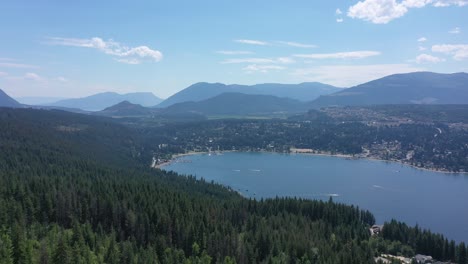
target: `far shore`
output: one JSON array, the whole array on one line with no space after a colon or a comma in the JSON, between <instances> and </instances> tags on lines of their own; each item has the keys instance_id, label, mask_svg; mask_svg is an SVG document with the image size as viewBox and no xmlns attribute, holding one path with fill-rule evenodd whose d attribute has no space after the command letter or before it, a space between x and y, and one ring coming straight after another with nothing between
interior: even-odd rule
<instances>
[{"instance_id":1,"label":"far shore","mask_svg":"<svg viewBox=\"0 0 468 264\"><path fill-rule=\"evenodd\" d=\"M390 162L398 163L418 169L427 171L443 173L450 174L467 174L467 172L453 172L445 170L428 168L415 166L405 162L401 160L388 160L380 159L376 157L360 157L353 155L349 154L337 153L333 154L329 152L325 152L321 151L305 149L297 149L291 148L292 151L287 153L285 152L279 152L262 150L258 151L227 150L207 152L208 151L199 151L201 152L192 151L185 153L173 154L171 159L165 162L156 165L154 168L161 169L165 166L169 165L179 158L186 156L207 154L214 153L242 152L272 153L287 154L312 155L310 156L325 156L341 158L352 159L361 159L377 161Z\"/></svg>"}]
</instances>

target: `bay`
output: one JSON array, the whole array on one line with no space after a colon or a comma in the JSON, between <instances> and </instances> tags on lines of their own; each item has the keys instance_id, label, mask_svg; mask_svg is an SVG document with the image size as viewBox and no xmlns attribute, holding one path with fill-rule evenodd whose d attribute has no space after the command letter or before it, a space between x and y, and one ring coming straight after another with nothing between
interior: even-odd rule
<instances>
[{"instance_id":1,"label":"bay","mask_svg":"<svg viewBox=\"0 0 468 264\"><path fill-rule=\"evenodd\" d=\"M376 221L380 224L393 218L411 225L417 224L434 232L440 232L450 239L468 242L468 175L444 173L418 169L398 163L361 159L356 160L337 157L300 154L259 153L251 152L227 152L220 155L199 154L181 157L162 168L187 175L192 175L229 186L245 196L258 199L279 196L285 196L328 200L331 196L334 201L356 205L361 208L370 210L376 216Z\"/></svg>"}]
</instances>

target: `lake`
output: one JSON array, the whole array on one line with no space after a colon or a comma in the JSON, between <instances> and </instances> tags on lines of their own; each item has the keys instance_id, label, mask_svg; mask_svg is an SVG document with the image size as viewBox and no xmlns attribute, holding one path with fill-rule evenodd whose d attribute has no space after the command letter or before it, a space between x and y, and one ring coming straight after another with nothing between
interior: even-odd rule
<instances>
[{"instance_id":1,"label":"lake","mask_svg":"<svg viewBox=\"0 0 468 264\"><path fill-rule=\"evenodd\" d=\"M287 196L328 200L330 196L337 202L357 205L372 212L379 224L394 218L412 225L418 224L433 231L442 233L450 239L468 242L468 175L441 173L418 169L397 163L361 159L353 160L338 157L298 154L259 153L245 152L227 152L220 155L203 154L180 157L174 162L162 168L166 170L172 170L181 174L189 174L229 186L246 196L258 199L279 196Z\"/></svg>"}]
</instances>

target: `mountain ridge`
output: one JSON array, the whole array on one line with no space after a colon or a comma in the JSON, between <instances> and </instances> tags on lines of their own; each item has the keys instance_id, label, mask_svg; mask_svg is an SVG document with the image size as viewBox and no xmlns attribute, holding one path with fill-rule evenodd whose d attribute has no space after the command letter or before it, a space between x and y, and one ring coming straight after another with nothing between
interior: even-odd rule
<instances>
[{"instance_id":1,"label":"mountain ridge","mask_svg":"<svg viewBox=\"0 0 468 264\"><path fill-rule=\"evenodd\" d=\"M135 116L148 115L153 113L158 110L151 108L145 107L138 104L134 104L126 100L112 106L108 107L101 111L100 111L93 113L97 115L110 116Z\"/></svg>"},{"instance_id":2,"label":"mountain ridge","mask_svg":"<svg viewBox=\"0 0 468 264\"><path fill-rule=\"evenodd\" d=\"M209 116L222 115L271 115L277 113L294 113L306 111L306 104L297 100L289 98L266 95L235 93L223 93L219 95L197 102L192 101L188 102L177 103L167 107L162 110L163 113L196 113Z\"/></svg>"},{"instance_id":3,"label":"mountain ridge","mask_svg":"<svg viewBox=\"0 0 468 264\"><path fill-rule=\"evenodd\" d=\"M195 83L171 96L158 105L157 107L162 108L178 103L193 101L197 102L225 93L242 93L247 94L270 95L280 97L289 97L289 98L301 101L311 101L323 94L329 94L341 90L340 88L329 85L316 82L307 82L296 84L262 83L264 84L247 85L215 83L199 82L200 83Z\"/></svg>"},{"instance_id":4,"label":"mountain ridge","mask_svg":"<svg viewBox=\"0 0 468 264\"><path fill-rule=\"evenodd\" d=\"M415 73L398 74L394 74L349 88L329 95L324 95L319 97L310 104L311 107L316 108L331 106L339 106L391 104L468 104L468 73L456 73L448 74L428 72L413 72Z\"/></svg>"},{"instance_id":5,"label":"mountain ridge","mask_svg":"<svg viewBox=\"0 0 468 264\"><path fill-rule=\"evenodd\" d=\"M0 90L0 107L7 107L16 108L20 108L23 106L20 103L11 97L1 89Z\"/></svg>"},{"instance_id":6,"label":"mountain ridge","mask_svg":"<svg viewBox=\"0 0 468 264\"><path fill-rule=\"evenodd\" d=\"M51 106L56 106L72 108L76 108L84 110L93 111L98 111L103 110L108 107L112 106L123 101L128 101L132 103L140 104L144 106L153 106L159 104L163 100L150 92L140 92L121 94L114 92L105 92L92 95L86 97L69 99L62 100L46 105Z\"/></svg>"}]
</instances>

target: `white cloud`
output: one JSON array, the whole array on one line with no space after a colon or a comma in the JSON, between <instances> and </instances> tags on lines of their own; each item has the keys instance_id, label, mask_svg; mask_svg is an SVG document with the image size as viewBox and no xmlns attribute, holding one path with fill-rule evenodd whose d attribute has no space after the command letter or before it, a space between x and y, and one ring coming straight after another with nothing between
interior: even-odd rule
<instances>
[{"instance_id":1,"label":"white cloud","mask_svg":"<svg viewBox=\"0 0 468 264\"><path fill-rule=\"evenodd\" d=\"M461 33L461 31L459 27L456 27L449 31L450 34L457 34Z\"/></svg>"},{"instance_id":2,"label":"white cloud","mask_svg":"<svg viewBox=\"0 0 468 264\"><path fill-rule=\"evenodd\" d=\"M295 60L289 57L280 57L276 59L277 64L278 63L285 64L291 64L296 62Z\"/></svg>"},{"instance_id":3,"label":"white cloud","mask_svg":"<svg viewBox=\"0 0 468 264\"><path fill-rule=\"evenodd\" d=\"M268 42L256 40L242 39L239 39L235 40L235 42L242 43L242 44L259 45L263 46L267 45L271 45Z\"/></svg>"},{"instance_id":4,"label":"white cloud","mask_svg":"<svg viewBox=\"0 0 468 264\"><path fill-rule=\"evenodd\" d=\"M320 66L295 70L295 71L291 74L305 81L315 81L322 82L341 87L349 87L393 74L400 73L406 73L419 71L423 71L425 69L405 64L379 64L375 65L338 65Z\"/></svg>"},{"instance_id":5,"label":"white cloud","mask_svg":"<svg viewBox=\"0 0 468 264\"><path fill-rule=\"evenodd\" d=\"M468 44L460 44L456 45L448 44L442 44L440 45L433 45L432 48L432 52L436 52L454 56L453 57L453 59L457 60L461 60L468 59Z\"/></svg>"},{"instance_id":6,"label":"white cloud","mask_svg":"<svg viewBox=\"0 0 468 264\"><path fill-rule=\"evenodd\" d=\"M420 38L416 41L421 42L426 42L427 40L427 38L423 37Z\"/></svg>"},{"instance_id":7,"label":"white cloud","mask_svg":"<svg viewBox=\"0 0 468 264\"><path fill-rule=\"evenodd\" d=\"M66 82L70 81L66 78L61 76L59 77L54 78L54 80L61 82Z\"/></svg>"},{"instance_id":8,"label":"white cloud","mask_svg":"<svg viewBox=\"0 0 468 264\"><path fill-rule=\"evenodd\" d=\"M433 0L404 0L403 2L402 0L402 5L409 8L420 8L425 6L433 2Z\"/></svg>"},{"instance_id":9,"label":"white cloud","mask_svg":"<svg viewBox=\"0 0 468 264\"><path fill-rule=\"evenodd\" d=\"M24 79L28 80L39 81L43 81L44 79L37 74L35 73L27 73L24 75Z\"/></svg>"},{"instance_id":10,"label":"white cloud","mask_svg":"<svg viewBox=\"0 0 468 264\"><path fill-rule=\"evenodd\" d=\"M270 63L274 63L274 60L270 59L262 58L238 58L234 59L227 59L221 62L223 64L235 64L246 63L265 64Z\"/></svg>"},{"instance_id":11,"label":"white cloud","mask_svg":"<svg viewBox=\"0 0 468 264\"><path fill-rule=\"evenodd\" d=\"M267 73L272 70L282 70L286 69L285 67L277 65L263 65L251 64L253 65L249 65L242 69L244 71L248 73L254 73L256 72Z\"/></svg>"},{"instance_id":12,"label":"white cloud","mask_svg":"<svg viewBox=\"0 0 468 264\"><path fill-rule=\"evenodd\" d=\"M427 48L423 46L419 46L418 49L419 51L423 51L427 50Z\"/></svg>"},{"instance_id":13,"label":"white cloud","mask_svg":"<svg viewBox=\"0 0 468 264\"><path fill-rule=\"evenodd\" d=\"M221 51L216 51L216 53L226 55L244 55L253 54L253 52L247 51L228 50L219 50Z\"/></svg>"},{"instance_id":14,"label":"white cloud","mask_svg":"<svg viewBox=\"0 0 468 264\"><path fill-rule=\"evenodd\" d=\"M364 0L357 3L349 8L347 13L348 17L369 21L376 24L385 24L406 14L410 8L421 8L430 5L437 7L443 7L455 5L456 6L463 6L468 5L468 0L405 0L401 1L393 0Z\"/></svg>"},{"instance_id":15,"label":"white cloud","mask_svg":"<svg viewBox=\"0 0 468 264\"><path fill-rule=\"evenodd\" d=\"M437 7L446 7L452 5L463 6L468 5L468 1L466 0L437 0L439 1L434 1L434 3L433 5Z\"/></svg>"},{"instance_id":16,"label":"white cloud","mask_svg":"<svg viewBox=\"0 0 468 264\"><path fill-rule=\"evenodd\" d=\"M380 55L381 53L377 51L354 51L353 52L349 52L327 53L305 54L300 54L292 55L295 57L311 59L360 59L368 57Z\"/></svg>"},{"instance_id":17,"label":"white cloud","mask_svg":"<svg viewBox=\"0 0 468 264\"><path fill-rule=\"evenodd\" d=\"M70 46L76 47L91 48L99 50L104 53L119 58L115 59L120 62L132 64L139 64L145 61L160 61L163 57L162 53L158 50L154 50L146 46L129 47L121 44L112 40L103 41L103 39L96 37L89 39L67 38L57 37L47 38L47 44L53 45Z\"/></svg>"},{"instance_id":18,"label":"white cloud","mask_svg":"<svg viewBox=\"0 0 468 264\"><path fill-rule=\"evenodd\" d=\"M364 0L357 3L349 8L347 15L352 18L363 19L361 20L370 21L376 24L385 24L389 22L394 19L398 18L402 16L408 11L406 7L402 4L398 3L394 0Z\"/></svg>"},{"instance_id":19,"label":"white cloud","mask_svg":"<svg viewBox=\"0 0 468 264\"><path fill-rule=\"evenodd\" d=\"M133 58L129 58L131 59L116 59L116 61L123 63L129 64L132 65L136 65L141 63L139 59Z\"/></svg>"},{"instance_id":20,"label":"white cloud","mask_svg":"<svg viewBox=\"0 0 468 264\"><path fill-rule=\"evenodd\" d=\"M0 67L3 68L19 68L30 69L34 69L39 68L38 66L26 64L19 63L7 62L1 62L0 60Z\"/></svg>"},{"instance_id":21,"label":"white cloud","mask_svg":"<svg viewBox=\"0 0 468 264\"><path fill-rule=\"evenodd\" d=\"M416 63L420 64L427 63L437 63L445 61L445 59L444 59L430 55L426 54L420 54L420 55L416 57Z\"/></svg>"},{"instance_id":22,"label":"white cloud","mask_svg":"<svg viewBox=\"0 0 468 264\"><path fill-rule=\"evenodd\" d=\"M278 41L277 43L284 45L291 46L291 47L306 48L315 48L318 46L311 44L307 44L295 42L285 41Z\"/></svg>"},{"instance_id":23,"label":"white cloud","mask_svg":"<svg viewBox=\"0 0 468 264\"><path fill-rule=\"evenodd\" d=\"M19 64L18 60L10 58L0 58L0 68L14 68L31 69L35 69L40 68L37 66L28 64L20 63Z\"/></svg>"},{"instance_id":24,"label":"white cloud","mask_svg":"<svg viewBox=\"0 0 468 264\"><path fill-rule=\"evenodd\" d=\"M340 17L337 18L336 21L338 23L342 23L344 21L342 17L341 16L342 14L344 13L339 9L340 8L336 9L335 14L337 16L340 16Z\"/></svg>"},{"instance_id":25,"label":"white cloud","mask_svg":"<svg viewBox=\"0 0 468 264\"><path fill-rule=\"evenodd\" d=\"M269 58L243 58L227 59L223 61L221 61L221 64L240 64L244 63L255 64L290 64L295 62L293 58L287 57L280 57L275 59Z\"/></svg>"},{"instance_id":26,"label":"white cloud","mask_svg":"<svg viewBox=\"0 0 468 264\"><path fill-rule=\"evenodd\" d=\"M40 74L33 72L28 72L22 75L5 75L5 79L6 79L14 84L12 85L21 84L29 84L33 83L45 85L54 84L65 83L69 81L68 79L62 76L56 77L45 77L40 75Z\"/></svg>"}]
</instances>

